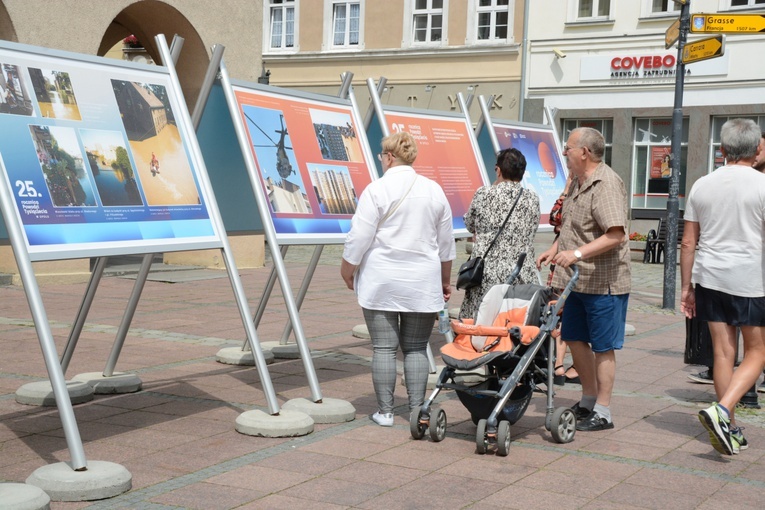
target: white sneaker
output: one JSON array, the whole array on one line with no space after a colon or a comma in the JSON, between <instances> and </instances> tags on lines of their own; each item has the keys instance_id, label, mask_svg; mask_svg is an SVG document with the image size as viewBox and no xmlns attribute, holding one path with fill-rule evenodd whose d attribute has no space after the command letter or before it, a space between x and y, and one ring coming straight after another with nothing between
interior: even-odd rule
<instances>
[{"instance_id":1,"label":"white sneaker","mask_svg":"<svg viewBox=\"0 0 765 510\"><path fill-rule=\"evenodd\" d=\"M374 422L381 426L388 427L392 427L394 423L394 417L393 413L381 413L378 411L371 416L371 418Z\"/></svg>"}]
</instances>

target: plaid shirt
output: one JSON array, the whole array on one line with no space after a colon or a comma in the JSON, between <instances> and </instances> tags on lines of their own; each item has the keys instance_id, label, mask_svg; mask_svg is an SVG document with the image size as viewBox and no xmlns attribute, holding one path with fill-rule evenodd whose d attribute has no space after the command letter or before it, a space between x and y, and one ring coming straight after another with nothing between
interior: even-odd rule
<instances>
[{"instance_id":1,"label":"plaid shirt","mask_svg":"<svg viewBox=\"0 0 765 510\"><path fill-rule=\"evenodd\" d=\"M625 239L618 247L594 257L577 262L581 274L574 291L589 294L612 294L617 295L629 293L631 282L629 243L627 235L627 198L624 184L620 178L609 166L601 162L590 177L578 187L575 186L563 203L561 232L558 241L558 251L575 250L605 234L609 228L619 226L624 227ZM555 288L564 288L570 279L571 269L557 268L551 286Z\"/></svg>"}]
</instances>

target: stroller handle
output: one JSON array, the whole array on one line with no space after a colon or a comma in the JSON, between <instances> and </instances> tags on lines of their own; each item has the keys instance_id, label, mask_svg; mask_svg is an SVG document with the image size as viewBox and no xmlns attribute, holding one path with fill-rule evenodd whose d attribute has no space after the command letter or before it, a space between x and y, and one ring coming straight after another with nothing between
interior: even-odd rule
<instances>
[{"instance_id":1,"label":"stroller handle","mask_svg":"<svg viewBox=\"0 0 765 510\"><path fill-rule=\"evenodd\" d=\"M508 284L512 284L518 278L527 255L526 252L520 252L517 262L513 270L504 283Z\"/></svg>"}]
</instances>

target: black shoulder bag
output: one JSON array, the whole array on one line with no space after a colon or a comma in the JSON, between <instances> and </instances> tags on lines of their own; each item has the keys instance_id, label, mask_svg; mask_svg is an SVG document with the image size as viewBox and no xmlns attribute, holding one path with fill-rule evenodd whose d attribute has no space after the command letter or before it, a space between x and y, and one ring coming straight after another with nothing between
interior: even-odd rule
<instances>
[{"instance_id":1,"label":"black shoulder bag","mask_svg":"<svg viewBox=\"0 0 765 510\"><path fill-rule=\"evenodd\" d=\"M465 289L465 290L482 285L484 266L483 257L486 256L493 246L506 225L520 198L523 191L522 187L502 225L498 230L490 244L487 248L483 256L477 256L471 258L461 265L458 272L456 287L458 290Z\"/></svg>"}]
</instances>

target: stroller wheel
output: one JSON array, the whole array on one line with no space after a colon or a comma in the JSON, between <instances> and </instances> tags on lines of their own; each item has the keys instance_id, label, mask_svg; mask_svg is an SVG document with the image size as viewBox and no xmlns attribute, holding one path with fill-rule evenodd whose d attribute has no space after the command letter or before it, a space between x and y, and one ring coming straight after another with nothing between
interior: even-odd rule
<instances>
[{"instance_id":1,"label":"stroller wheel","mask_svg":"<svg viewBox=\"0 0 765 510\"><path fill-rule=\"evenodd\" d=\"M554 440L558 443L568 443L573 440L576 430L576 417L573 411L569 408L562 407L555 409L551 419L552 425L551 432Z\"/></svg>"},{"instance_id":2,"label":"stroller wheel","mask_svg":"<svg viewBox=\"0 0 765 510\"><path fill-rule=\"evenodd\" d=\"M476 437L476 453L481 454L485 454L487 450L488 444L488 439L486 435L487 419L480 419L477 424Z\"/></svg>"},{"instance_id":3,"label":"stroller wheel","mask_svg":"<svg viewBox=\"0 0 765 510\"><path fill-rule=\"evenodd\" d=\"M428 423L421 423L422 413L422 408L415 409L417 410L412 410L410 414L410 431L413 438L418 440L423 438L426 430L428 427Z\"/></svg>"},{"instance_id":4,"label":"stroller wheel","mask_svg":"<svg viewBox=\"0 0 765 510\"><path fill-rule=\"evenodd\" d=\"M510 442L511 435L510 434L510 423L504 420L499 422L497 432L497 455L502 456L506 456L509 454Z\"/></svg>"},{"instance_id":5,"label":"stroller wheel","mask_svg":"<svg viewBox=\"0 0 765 510\"><path fill-rule=\"evenodd\" d=\"M446 434L447 420L445 411L439 408L436 414L435 423L431 422L430 427L430 435L431 439L435 442L439 442L444 439Z\"/></svg>"}]
</instances>

